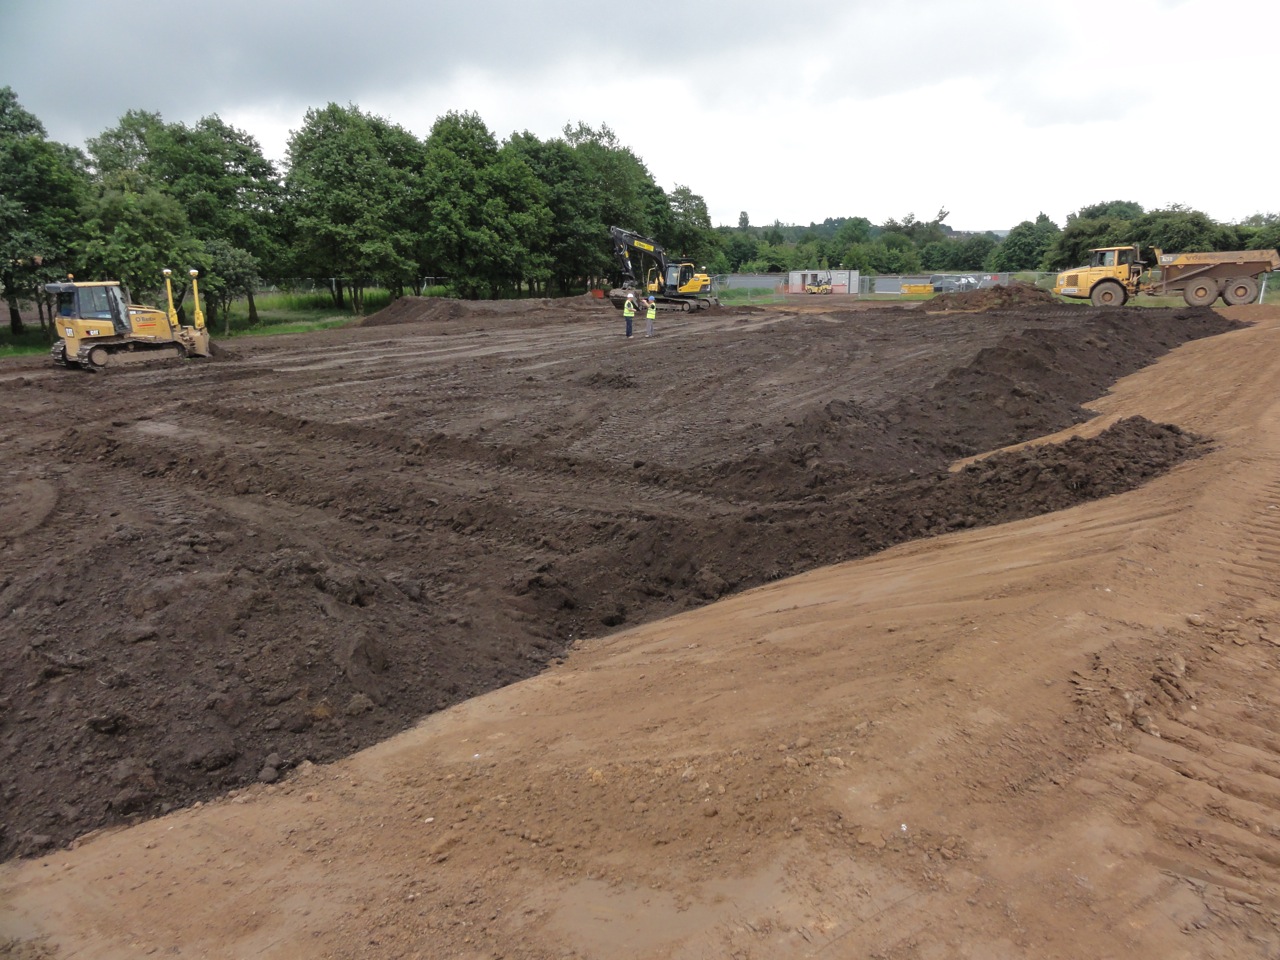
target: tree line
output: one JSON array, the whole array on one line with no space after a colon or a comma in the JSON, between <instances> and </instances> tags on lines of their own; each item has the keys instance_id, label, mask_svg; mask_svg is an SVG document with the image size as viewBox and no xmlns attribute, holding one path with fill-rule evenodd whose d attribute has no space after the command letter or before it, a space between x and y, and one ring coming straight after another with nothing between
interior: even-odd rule
<instances>
[{"instance_id":1,"label":"tree line","mask_svg":"<svg viewBox=\"0 0 1280 960\"><path fill-rule=\"evenodd\" d=\"M957 232L946 224L946 209L927 222L911 215L876 225L862 217L830 218L817 225L754 227L744 211L736 226L712 226L704 199L683 184L664 191L641 159L606 126L567 125L560 136L544 140L524 131L500 141L475 113L448 111L423 138L354 105L311 108L290 137L282 166L265 158L255 138L212 115L191 124L167 122L157 113L132 110L80 149L50 140L41 121L22 107L12 87L0 89L0 288L9 305L11 330L21 332L19 301L40 303L43 284L74 272L80 279L118 279L138 291L157 291L164 267L200 269L212 320L238 298L247 298L251 323L257 319L253 291L264 280L324 278L336 306L361 311L365 289L378 285L397 295L421 292L423 277L446 277L450 293L463 298L568 295L618 278L607 228L616 224L655 239L670 252L690 257L713 274L846 267L868 274L1053 269L1078 264L1089 246L1137 242L1180 250L1270 247L1280 239L1276 215L1260 215L1240 225L1219 225L1200 212L1180 207L1148 212L1136 203L1116 201L1080 209L1060 228L1044 215L1015 225L1007 234Z\"/></svg>"},{"instance_id":2,"label":"tree line","mask_svg":"<svg viewBox=\"0 0 1280 960\"><path fill-rule=\"evenodd\" d=\"M1150 211L1133 201L1112 201L1086 206L1068 216L1061 228L1042 212L1033 220L1021 221L1005 234L953 231L945 222L949 212L944 209L926 222L909 215L874 226L866 217L832 218L800 228L775 222L771 227L753 227L746 212L740 214L738 226L716 228L731 272L772 272L818 268L859 269L864 275L951 272L987 272L1058 271L1086 263L1090 248L1134 244L1182 252L1277 248L1280 244L1280 214L1257 214L1238 224L1220 224L1201 212L1182 206Z\"/></svg>"},{"instance_id":3,"label":"tree line","mask_svg":"<svg viewBox=\"0 0 1280 960\"><path fill-rule=\"evenodd\" d=\"M248 297L251 322L257 318L252 292L262 279L325 278L336 306L360 310L365 289L375 286L419 294L423 277L446 277L452 294L465 298L578 293L616 272L607 226L618 223L700 257L716 245L705 201L684 185L663 191L638 156L606 126L565 126L562 136L543 140L525 131L500 142L476 114L451 112L439 117L425 139L353 105L308 109L300 128L291 134L282 170L266 158L255 138L211 115L191 125L167 122L157 113L129 111L111 128L88 140L83 150L49 140L40 120L22 107L11 87L0 88L0 285L9 304L12 330L20 331L18 300L37 300L43 284L74 272L80 279L118 279L138 291L156 291L164 267L198 268L214 316L234 298Z\"/></svg>"}]
</instances>

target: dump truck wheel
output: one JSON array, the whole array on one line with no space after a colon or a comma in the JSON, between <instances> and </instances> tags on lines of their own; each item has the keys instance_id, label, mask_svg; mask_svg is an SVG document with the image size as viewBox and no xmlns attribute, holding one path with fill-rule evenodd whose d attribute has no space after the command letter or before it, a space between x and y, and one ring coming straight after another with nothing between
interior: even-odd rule
<instances>
[{"instance_id":1,"label":"dump truck wheel","mask_svg":"<svg viewBox=\"0 0 1280 960\"><path fill-rule=\"evenodd\" d=\"M1256 280L1250 277L1232 278L1226 282L1221 294L1224 301L1230 305L1236 305L1252 303L1258 296L1258 284Z\"/></svg>"},{"instance_id":2,"label":"dump truck wheel","mask_svg":"<svg viewBox=\"0 0 1280 960\"><path fill-rule=\"evenodd\" d=\"M1184 300L1189 306L1198 307L1208 306L1218 298L1219 288L1216 281L1207 278L1192 281L1188 283L1183 292Z\"/></svg>"},{"instance_id":3,"label":"dump truck wheel","mask_svg":"<svg viewBox=\"0 0 1280 960\"><path fill-rule=\"evenodd\" d=\"M1096 306L1123 306L1127 300L1127 293L1122 285L1114 281L1103 281L1094 288L1091 294L1091 303Z\"/></svg>"}]
</instances>

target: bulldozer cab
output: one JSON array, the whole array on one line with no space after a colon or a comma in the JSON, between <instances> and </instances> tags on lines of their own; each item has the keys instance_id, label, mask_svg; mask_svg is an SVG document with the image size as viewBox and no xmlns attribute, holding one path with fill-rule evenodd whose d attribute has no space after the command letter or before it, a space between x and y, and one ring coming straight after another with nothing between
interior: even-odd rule
<instances>
[{"instance_id":1,"label":"bulldozer cab","mask_svg":"<svg viewBox=\"0 0 1280 960\"><path fill-rule=\"evenodd\" d=\"M79 284L69 283L47 284L46 289L57 294L57 313L60 318L109 321L116 333L124 333L129 331L128 293L119 284Z\"/></svg>"}]
</instances>

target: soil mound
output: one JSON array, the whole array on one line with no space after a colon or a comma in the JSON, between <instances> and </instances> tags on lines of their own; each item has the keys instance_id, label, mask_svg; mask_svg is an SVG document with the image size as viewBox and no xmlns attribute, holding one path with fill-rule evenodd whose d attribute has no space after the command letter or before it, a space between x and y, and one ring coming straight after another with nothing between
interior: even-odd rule
<instances>
[{"instance_id":1,"label":"soil mound","mask_svg":"<svg viewBox=\"0 0 1280 960\"><path fill-rule=\"evenodd\" d=\"M773 449L715 469L717 481L746 495L768 498L791 498L854 482L860 477L881 478L940 469L950 462L1055 431L1091 417L1081 403L1104 392L1109 384L1147 365L1176 344L1224 332L1238 326L1208 308L1177 311L1111 310L1082 312L1079 328L1027 329L977 353L971 364L951 371L918 395L905 397L887 411L870 410L851 400L835 400L809 411Z\"/></svg>"},{"instance_id":2,"label":"soil mound","mask_svg":"<svg viewBox=\"0 0 1280 960\"><path fill-rule=\"evenodd\" d=\"M455 299L414 297L402 297L395 300L384 309L365 318L359 323L360 327L375 327L402 324L437 322L456 320L465 314L463 302Z\"/></svg>"},{"instance_id":3,"label":"soil mound","mask_svg":"<svg viewBox=\"0 0 1280 960\"><path fill-rule=\"evenodd\" d=\"M928 312L961 311L983 311L1017 309L1040 305L1060 303L1051 292L1020 281L1014 281L1006 285L998 285L976 290L940 294L924 302L923 309Z\"/></svg>"}]
</instances>

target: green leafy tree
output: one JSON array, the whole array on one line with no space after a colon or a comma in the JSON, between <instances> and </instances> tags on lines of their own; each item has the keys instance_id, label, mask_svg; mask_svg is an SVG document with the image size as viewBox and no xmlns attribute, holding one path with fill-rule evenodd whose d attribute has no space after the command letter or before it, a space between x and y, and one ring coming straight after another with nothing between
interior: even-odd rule
<instances>
[{"instance_id":1,"label":"green leafy tree","mask_svg":"<svg viewBox=\"0 0 1280 960\"><path fill-rule=\"evenodd\" d=\"M958 242L951 240L938 240L927 243L920 251L922 269L930 271L938 271L961 268L953 266L958 259Z\"/></svg>"},{"instance_id":2,"label":"green leafy tree","mask_svg":"<svg viewBox=\"0 0 1280 960\"><path fill-rule=\"evenodd\" d=\"M1137 244L1147 251L1156 247L1175 252L1192 252L1236 249L1248 239L1240 229L1218 224L1202 212L1176 205L1166 209L1147 212L1135 217L1107 217L1096 219L1069 217L1066 225L1054 240L1045 256L1045 266L1050 269L1065 269L1085 263L1091 248Z\"/></svg>"},{"instance_id":3,"label":"green leafy tree","mask_svg":"<svg viewBox=\"0 0 1280 960\"><path fill-rule=\"evenodd\" d=\"M748 230L750 227L750 221L748 213L745 211L741 211L738 220L738 229L744 231Z\"/></svg>"},{"instance_id":4,"label":"green leafy tree","mask_svg":"<svg viewBox=\"0 0 1280 960\"><path fill-rule=\"evenodd\" d=\"M633 152L619 142L614 132L603 123L598 130L580 122L576 126L566 125L563 131L565 140L579 156L588 176L600 192L602 227L616 225L654 238L662 225L654 217L667 207L663 197L660 206L654 203L654 182L647 168Z\"/></svg>"},{"instance_id":5,"label":"green leafy tree","mask_svg":"<svg viewBox=\"0 0 1280 960\"><path fill-rule=\"evenodd\" d=\"M354 311L363 309L363 291L374 279L402 277L414 271L413 238L409 233L411 192L405 188L419 172L412 167L421 156L407 148L411 135L387 121L363 112L353 105L344 107L331 103L324 108L308 110L301 128L293 133L288 144L289 171L285 180L286 194L292 209L293 234L292 246L295 263L312 276L332 278L335 305L344 306L343 289L350 290Z\"/></svg>"},{"instance_id":6,"label":"green leafy tree","mask_svg":"<svg viewBox=\"0 0 1280 960\"><path fill-rule=\"evenodd\" d=\"M997 237L988 231L980 234L972 234L955 243L956 258L950 263L947 269L966 271L982 271L988 259L999 243Z\"/></svg>"},{"instance_id":7,"label":"green leafy tree","mask_svg":"<svg viewBox=\"0 0 1280 960\"><path fill-rule=\"evenodd\" d=\"M1247 230L1244 249L1280 249L1280 214L1268 213L1254 215L1242 222L1241 226Z\"/></svg>"},{"instance_id":8,"label":"green leafy tree","mask_svg":"<svg viewBox=\"0 0 1280 960\"><path fill-rule=\"evenodd\" d=\"M838 247L847 247L853 244L862 244L869 243L872 238L872 224L868 219L861 217L853 217L845 220L835 231L834 240Z\"/></svg>"},{"instance_id":9,"label":"green leafy tree","mask_svg":"<svg viewBox=\"0 0 1280 960\"><path fill-rule=\"evenodd\" d=\"M203 261L204 247L191 232L182 206L168 194L153 186L138 188L131 182L104 189L87 204L82 257L89 277L100 279L118 279L135 292L157 290L161 284L163 269L197 262Z\"/></svg>"},{"instance_id":10,"label":"green leafy tree","mask_svg":"<svg viewBox=\"0 0 1280 960\"><path fill-rule=\"evenodd\" d=\"M521 155L503 145L494 161L484 168L479 179L482 200L481 211L482 222L476 227L481 235L481 248L491 250L481 271L487 286L489 296L495 298L506 292L518 293L523 289L538 290L545 286L551 275L551 259L547 249L551 232L552 212L546 201L545 188Z\"/></svg>"},{"instance_id":11,"label":"green leafy tree","mask_svg":"<svg viewBox=\"0 0 1280 960\"><path fill-rule=\"evenodd\" d=\"M230 309L233 302L252 291L258 280L259 265L257 259L247 251L234 246L223 238L214 238L205 242L205 263L207 267L201 280L201 290L209 307L208 324L212 326L220 315L223 320L225 334L230 334Z\"/></svg>"},{"instance_id":12,"label":"green leafy tree","mask_svg":"<svg viewBox=\"0 0 1280 960\"><path fill-rule=\"evenodd\" d=\"M119 279L137 294L159 290L163 268L173 268L180 272L203 261L204 246L192 229L183 204L163 180L163 164L156 161L157 146L162 143L167 128L158 113L129 110L117 124L87 142L92 174L91 196L86 204L81 256L89 275L101 279Z\"/></svg>"},{"instance_id":13,"label":"green leafy tree","mask_svg":"<svg viewBox=\"0 0 1280 960\"><path fill-rule=\"evenodd\" d=\"M0 287L8 305L10 330L14 335L24 332L18 299L34 295L41 283L63 274L72 263L73 249L81 228L81 207L87 194L88 183L83 157L78 151L46 139L44 127L34 115L22 108L13 89L0 86Z\"/></svg>"},{"instance_id":14,"label":"green leafy tree","mask_svg":"<svg viewBox=\"0 0 1280 960\"><path fill-rule=\"evenodd\" d=\"M1083 207L1075 213L1068 216L1069 223L1072 219L1098 220L1103 219L1132 220L1144 215L1144 209L1141 204L1131 201L1108 201L1094 204Z\"/></svg>"},{"instance_id":15,"label":"green leafy tree","mask_svg":"<svg viewBox=\"0 0 1280 960\"><path fill-rule=\"evenodd\" d=\"M671 224L665 238L673 250L700 261L705 260L717 248L706 203L703 197L692 192L688 186L678 185L667 196L670 209Z\"/></svg>"},{"instance_id":16,"label":"green leafy tree","mask_svg":"<svg viewBox=\"0 0 1280 960\"><path fill-rule=\"evenodd\" d=\"M1245 241L1238 228L1217 223L1202 212L1178 205L1166 209L1152 211L1132 220L1124 237L1113 241L1118 244L1137 243L1145 250L1156 247L1166 250L1180 252L1200 252L1239 249Z\"/></svg>"},{"instance_id":17,"label":"green leafy tree","mask_svg":"<svg viewBox=\"0 0 1280 960\"><path fill-rule=\"evenodd\" d=\"M987 261L990 268L996 272L1013 272L1039 269L1060 231L1058 227L1042 211L1034 221L1023 221L1011 229L1003 241L991 251Z\"/></svg>"},{"instance_id":18,"label":"green leafy tree","mask_svg":"<svg viewBox=\"0 0 1280 960\"><path fill-rule=\"evenodd\" d=\"M279 262L279 237L276 227L282 189L274 164L264 158L258 142L250 135L231 126L215 115L200 119L192 128L180 123L153 126L148 133L146 171L184 207L192 234L207 243L217 239L252 256L257 261ZM251 323L258 320L252 287L246 290Z\"/></svg>"},{"instance_id":19,"label":"green leafy tree","mask_svg":"<svg viewBox=\"0 0 1280 960\"><path fill-rule=\"evenodd\" d=\"M427 139L424 178L427 225L424 237L429 262L436 265L434 273L448 275L455 290L463 297L477 298L486 290L488 274L487 260L496 254L496 235L485 231L482 214L483 206L482 171L497 159L498 143L492 134L476 114L450 112L436 121Z\"/></svg>"},{"instance_id":20,"label":"green leafy tree","mask_svg":"<svg viewBox=\"0 0 1280 960\"><path fill-rule=\"evenodd\" d=\"M118 187L127 182L136 191L139 186L139 178L150 180L151 144L164 128L163 118L157 113L144 111L128 110L115 126L88 140L87 147L95 180L107 187Z\"/></svg>"},{"instance_id":21,"label":"green leafy tree","mask_svg":"<svg viewBox=\"0 0 1280 960\"><path fill-rule=\"evenodd\" d=\"M599 239L604 227L602 210L603 199L577 152L563 138L543 142L527 131L511 137L503 147L521 157L540 182L550 218L545 244L548 271L560 294L567 295L576 287L583 288L594 278L603 275L612 265Z\"/></svg>"},{"instance_id":22,"label":"green leafy tree","mask_svg":"<svg viewBox=\"0 0 1280 960\"><path fill-rule=\"evenodd\" d=\"M919 250L929 243L946 239L951 231L943 224L950 212L945 209L940 209L934 219L929 221L918 221L913 214L908 214L901 222L891 219L883 224L881 228L880 237L886 238L890 235L899 235L905 237Z\"/></svg>"}]
</instances>

